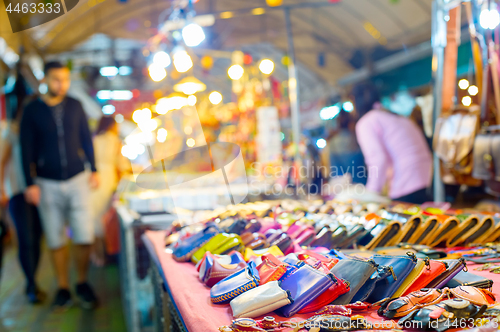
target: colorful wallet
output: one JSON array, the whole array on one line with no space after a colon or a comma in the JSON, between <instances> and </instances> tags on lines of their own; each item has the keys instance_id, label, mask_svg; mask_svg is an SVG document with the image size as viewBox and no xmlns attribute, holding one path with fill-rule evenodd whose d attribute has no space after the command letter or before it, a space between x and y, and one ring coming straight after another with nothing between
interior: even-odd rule
<instances>
[{"instance_id":1,"label":"colorful wallet","mask_svg":"<svg viewBox=\"0 0 500 332\"><path fill-rule=\"evenodd\" d=\"M335 300L340 296L348 292L349 290L349 283L342 279L336 277L332 274L330 274L335 281L333 285L313 300L300 310L298 312L299 314L316 312L318 310L331 303Z\"/></svg>"},{"instance_id":2,"label":"colorful wallet","mask_svg":"<svg viewBox=\"0 0 500 332\"><path fill-rule=\"evenodd\" d=\"M461 258L457 260L443 260L447 265L447 269L433 280L425 287L429 288L442 288L450 281L461 271L466 269L466 264L465 259Z\"/></svg>"},{"instance_id":3,"label":"colorful wallet","mask_svg":"<svg viewBox=\"0 0 500 332\"><path fill-rule=\"evenodd\" d=\"M471 286L479 288L483 288L488 289L492 287L493 281L489 279L476 275L472 273L461 270L457 275L446 284L446 287L452 288L460 286Z\"/></svg>"},{"instance_id":4,"label":"colorful wallet","mask_svg":"<svg viewBox=\"0 0 500 332\"><path fill-rule=\"evenodd\" d=\"M403 294L403 297L415 291L419 291L421 289L426 287L433 280L446 271L447 267L447 264L441 261L433 260L427 260L426 265L421 274L417 278L414 282Z\"/></svg>"},{"instance_id":5,"label":"colorful wallet","mask_svg":"<svg viewBox=\"0 0 500 332\"><path fill-rule=\"evenodd\" d=\"M387 278L383 278L377 281L375 288L367 299L368 303L374 303L383 299L392 297L393 295L403 283L412 270L415 268L417 260L415 256L386 256L374 255L372 258L375 262L381 266L389 267L391 273Z\"/></svg>"},{"instance_id":6,"label":"colorful wallet","mask_svg":"<svg viewBox=\"0 0 500 332\"><path fill-rule=\"evenodd\" d=\"M287 271L287 264L281 261L271 254L266 254L261 257L263 262L256 267L259 273L260 281L260 285L263 285L269 282L279 280Z\"/></svg>"},{"instance_id":7,"label":"colorful wallet","mask_svg":"<svg viewBox=\"0 0 500 332\"><path fill-rule=\"evenodd\" d=\"M411 271L400 286L392 296L392 298L396 298L401 296L407 291L423 272L426 267L426 261L422 259L419 259L416 263L415 268Z\"/></svg>"},{"instance_id":8,"label":"colorful wallet","mask_svg":"<svg viewBox=\"0 0 500 332\"><path fill-rule=\"evenodd\" d=\"M377 270L377 266L374 261L365 261L346 258L339 261L331 270L331 271L336 277L349 280L350 286L350 290L345 294L338 297L332 304L341 305L356 302L352 300L361 288Z\"/></svg>"},{"instance_id":9,"label":"colorful wallet","mask_svg":"<svg viewBox=\"0 0 500 332\"><path fill-rule=\"evenodd\" d=\"M260 286L259 286L244 293L231 300L230 304L235 318L244 317L251 318L260 316L266 314L291 303L292 299L290 293L281 288L278 281L272 281Z\"/></svg>"},{"instance_id":10,"label":"colorful wallet","mask_svg":"<svg viewBox=\"0 0 500 332\"><path fill-rule=\"evenodd\" d=\"M278 313L286 317L289 317L294 315L321 294L334 285L334 278L332 274L326 274L308 265L303 265L289 277L282 281L281 287L285 290L289 291L293 300L293 303L287 305L277 310Z\"/></svg>"},{"instance_id":11,"label":"colorful wallet","mask_svg":"<svg viewBox=\"0 0 500 332\"><path fill-rule=\"evenodd\" d=\"M234 250L243 252L244 248L243 243L241 238L238 234L219 233L212 238L205 244L202 246L193 254L191 259L193 263L197 264L203 257L206 252L210 252L213 254L226 254Z\"/></svg>"},{"instance_id":12,"label":"colorful wallet","mask_svg":"<svg viewBox=\"0 0 500 332\"><path fill-rule=\"evenodd\" d=\"M174 260L179 261L189 261L194 252L196 251L221 231L219 229L214 223L210 223L200 232L193 235L177 243L173 250L173 256ZM203 256L202 254L200 258Z\"/></svg>"},{"instance_id":13,"label":"colorful wallet","mask_svg":"<svg viewBox=\"0 0 500 332\"><path fill-rule=\"evenodd\" d=\"M244 232L246 233L241 234L241 236L244 246L253 249L262 249L267 247L268 246L266 237L262 234L256 232L254 233Z\"/></svg>"},{"instance_id":14,"label":"colorful wallet","mask_svg":"<svg viewBox=\"0 0 500 332\"><path fill-rule=\"evenodd\" d=\"M258 286L260 281L259 275L255 263L249 262L246 268L227 277L220 281L212 287L210 293L212 302L216 304L221 304L230 302L234 298L243 293Z\"/></svg>"},{"instance_id":15,"label":"colorful wallet","mask_svg":"<svg viewBox=\"0 0 500 332\"><path fill-rule=\"evenodd\" d=\"M223 255L225 256L211 254L210 252L207 252L201 262L199 273L199 279L209 287L211 287L223 279L245 268L247 265L240 252L234 251L229 255Z\"/></svg>"},{"instance_id":16,"label":"colorful wallet","mask_svg":"<svg viewBox=\"0 0 500 332\"><path fill-rule=\"evenodd\" d=\"M244 256L245 261L249 261L253 258L259 257L264 255L265 254L269 253L275 256L276 257L281 257L285 255L283 253L278 246L272 246L263 249L255 250L248 248L245 249Z\"/></svg>"}]
</instances>

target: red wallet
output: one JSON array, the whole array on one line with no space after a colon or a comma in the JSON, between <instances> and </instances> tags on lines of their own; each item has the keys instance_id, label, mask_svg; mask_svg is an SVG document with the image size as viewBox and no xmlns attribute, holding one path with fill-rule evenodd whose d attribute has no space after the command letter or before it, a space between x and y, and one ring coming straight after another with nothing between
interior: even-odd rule
<instances>
[{"instance_id":1,"label":"red wallet","mask_svg":"<svg viewBox=\"0 0 500 332\"><path fill-rule=\"evenodd\" d=\"M348 282L340 278L335 277L331 272L330 275L336 280L335 284L331 286L325 291L308 304L298 312L299 314L306 313L314 312L336 300L339 296L349 292L350 288ZM319 269L320 271L323 269Z\"/></svg>"},{"instance_id":2,"label":"red wallet","mask_svg":"<svg viewBox=\"0 0 500 332\"><path fill-rule=\"evenodd\" d=\"M263 285L268 282L273 281L279 280L286 272L287 268L286 269L287 264L281 261L273 255L268 253L262 256L262 263L257 266L257 270L259 271L260 281L259 285Z\"/></svg>"},{"instance_id":3,"label":"red wallet","mask_svg":"<svg viewBox=\"0 0 500 332\"><path fill-rule=\"evenodd\" d=\"M434 260L428 260L425 267L420 275L408 289L404 292L402 296L405 296L409 294L414 291L418 291L423 288L424 288L432 281L441 274L446 271L447 267L445 263L440 261Z\"/></svg>"}]
</instances>

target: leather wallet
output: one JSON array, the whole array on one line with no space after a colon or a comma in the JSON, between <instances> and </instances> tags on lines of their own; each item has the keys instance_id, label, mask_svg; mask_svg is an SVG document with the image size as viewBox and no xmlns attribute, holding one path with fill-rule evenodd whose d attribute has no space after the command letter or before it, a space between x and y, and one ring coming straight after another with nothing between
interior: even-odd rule
<instances>
[{"instance_id":1,"label":"leather wallet","mask_svg":"<svg viewBox=\"0 0 500 332\"><path fill-rule=\"evenodd\" d=\"M447 264L447 268L445 272L438 276L425 287L432 288L442 288L451 280L462 270L466 270L466 264L465 259L461 258L457 260L442 260Z\"/></svg>"},{"instance_id":2,"label":"leather wallet","mask_svg":"<svg viewBox=\"0 0 500 332\"><path fill-rule=\"evenodd\" d=\"M210 293L212 302L218 304L228 303L234 298L243 293L258 286L260 281L259 275L255 263L249 261L247 267L223 279L212 287Z\"/></svg>"},{"instance_id":3,"label":"leather wallet","mask_svg":"<svg viewBox=\"0 0 500 332\"><path fill-rule=\"evenodd\" d=\"M232 309L233 315L236 318L243 317L254 318L266 314L291 303L292 299L289 292L281 288L278 281L272 281L262 285L261 285L242 294L231 300L230 305Z\"/></svg>"},{"instance_id":4,"label":"leather wallet","mask_svg":"<svg viewBox=\"0 0 500 332\"><path fill-rule=\"evenodd\" d=\"M176 245L173 249L173 256L174 260L179 261L189 261L194 252L198 250L202 246L206 243L212 238L220 232L219 228L215 224L211 223L206 225L206 226L201 232L194 234L187 238L180 241Z\"/></svg>"},{"instance_id":5,"label":"leather wallet","mask_svg":"<svg viewBox=\"0 0 500 332\"><path fill-rule=\"evenodd\" d=\"M438 219L435 216L423 214L421 216L421 222L419 226L407 242L411 244L422 244L429 235L435 230L439 223Z\"/></svg>"},{"instance_id":6,"label":"leather wallet","mask_svg":"<svg viewBox=\"0 0 500 332\"><path fill-rule=\"evenodd\" d=\"M277 246L282 252L286 252L293 244L293 241L291 237L286 233L280 230L275 231L272 235L268 237L268 242L270 246Z\"/></svg>"},{"instance_id":7,"label":"leather wallet","mask_svg":"<svg viewBox=\"0 0 500 332\"><path fill-rule=\"evenodd\" d=\"M402 285L409 274L415 268L417 260L415 256L412 257L408 256L385 256L375 255L371 258L380 266L384 266L389 268L391 272L388 276L377 281L374 289L367 299L368 303L374 303L386 298L391 298L398 288Z\"/></svg>"},{"instance_id":8,"label":"leather wallet","mask_svg":"<svg viewBox=\"0 0 500 332\"><path fill-rule=\"evenodd\" d=\"M266 237L262 234L258 233L252 233L246 232L241 235L241 236L244 246L253 249L262 249L267 247L268 246Z\"/></svg>"},{"instance_id":9,"label":"leather wallet","mask_svg":"<svg viewBox=\"0 0 500 332\"><path fill-rule=\"evenodd\" d=\"M468 236L463 243L466 245L474 243L478 243L481 244L486 243L486 239L492 234L495 229L495 221L494 217L487 215L482 215L478 214L479 224L472 230L467 234Z\"/></svg>"},{"instance_id":10,"label":"leather wallet","mask_svg":"<svg viewBox=\"0 0 500 332\"><path fill-rule=\"evenodd\" d=\"M199 273L199 279L209 287L211 287L223 279L245 268L247 265L240 252L234 251L229 255L215 255L207 252L201 262Z\"/></svg>"},{"instance_id":11,"label":"leather wallet","mask_svg":"<svg viewBox=\"0 0 500 332\"><path fill-rule=\"evenodd\" d=\"M304 232L312 230L314 233L314 229L312 226L304 224L303 222L299 221L297 221L288 228L286 232L290 237L294 239L298 239Z\"/></svg>"},{"instance_id":12,"label":"leather wallet","mask_svg":"<svg viewBox=\"0 0 500 332\"><path fill-rule=\"evenodd\" d=\"M402 229L402 223L396 220L381 219L377 224L366 233L363 237L359 239L358 244L368 250L371 250L376 247L382 247L390 245Z\"/></svg>"},{"instance_id":13,"label":"leather wallet","mask_svg":"<svg viewBox=\"0 0 500 332\"><path fill-rule=\"evenodd\" d=\"M335 300L340 296L348 292L349 290L349 283L342 279L338 278L331 273L333 279L335 280L334 285L333 285L313 300L300 310L299 309L298 314L315 312L318 310L331 303ZM329 271L327 269L325 272Z\"/></svg>"},{"instance_id":14,"label":"leather wallet","mask_svg":"<svg viewBox=\"0 0 500 332\"><path fill-rule=\"evenodd\" d=\"M260 285L263 285L271 281L276 281L280 279L287 271L287 265L271 254L264 254L262 257L262 263L257 266L257 269L259 273L260 279Z\"/></svg>"},{"instance_id":15,"label":"leather wallet","mask_svg":"<svg viewBox=\"0 0 500 332\"><path fill-rule=\"evenodd\" d=\"M459 224L459 220L454 216L442 215L436 215L437 221L438 219L439 224L429 236L427 240L422 243L432 247L438 246L441 243L445 241L452 235L456 228Z\"/></svg>"},{"instance_id":16,"label":"leather wallet","mask_svg":"<svg viewBox=\"0 0 500 332\"><path fill-rule=\"evenodd\" d=\"M426 263L423 259L419 259L416 263L415 268L412 270L410 272L404 281L392 296L392 298L394 298L402 296L412 285L418 278L423 272L426 267Z\"/></svg>"},{"instance_id":17,"label":"leather wallet","mask_svg":"<svg viewBox=\"0 0 500 332\"><path fill-rule=\"evenodd\" d=\"M473 232L477 231L477 227L479 224L479 219L476 215L468 214L460 214L455 217L461 222L458 226L450 236L447 241L446 244L447 247L455 247L467 240Z\"/></svg>"},{"instance_id":18,"label":"leather wallet","mask_svg":"<svg viewBox=\"0 0 500 332\"><path fill-rule=\"evenodd\" d=\"M403 242L409 242L410 239L420 226L422 219L420 215L413 215L402 213L383 211L380 215L382 218L394 221L399 221L402 226L400 232L386 245L388 246Z\"/></svg>"},{"instance_id":19,"label":"leather wallet","mask_svg":"<svg viewBox=\"0 0 500 332\"><path fill-rule=\"evenodd\" d=\"M448 265L444 262L435 260L427 260L426 265L421 274L417 278L413 284L402 294L405 296L412 292L417 291L425 287L437 277L446 271Z\"/></svg>"},{"instance_id":20,"label":"leather wallet","mask_svg":"<svg viewBox=\"0 0 500 332\"><path fill-rule=\"evenodd\" d=\"M238 234L219 233L213 237L207 242L202 246L193 254L191 259L193 263L197 264L203 257L206 252L210 252L213 254L226 254L234 250L243 252L244 248L243 243L241 238Z\"/></svg>"},{"instance_id":21,"label":"leather wallet","mask_svg":"<svg viewBox=\"0 0 500 332\"><path fill-rule=\"evenodd\" d=\"M463 271L462 270L446 284L446 287L452 288L460 286L471 286L479 288L483 288L488 289L492 287L493 281L489 279L476 275L472 273Z\"/></svg>"},{"instance_id":22,"label":"leather wallet","mask_svg":"<svg viewBox=\"0 0 500 332\"><path fill-rule=\"evenodd\" d=\"M328 270L329 270L335 266L339 261L339 259L338 258L328 257L318 253L311 250L302 250L297 256L298 259L314 267L318 265L318 263L324 263Z\"/></svg>"},{"instance_id":23,"label":"leather wallet","mask_svg":"<svg viewBox=\"0 0 500 332\"><path fill-rule=\"evenodd\" d=\"M360 289L376 271L377 267L374 261L361 261L363 260L345 258L339 261L330 271L338 278L348 280L350 284L350 288L348 292L338 297L332 304L341 305L355 302L353 299Z\"/></svg>"},{"instance_id":24,"label":"leather wallet","mask_svg":"<svg viewBox=\"0 0 500 332\"><path fill-rule=\"evenodd\" d=\"M316 233L312 227L310 227L306 229L295 239L295 242L300 246L307 246L311 244L314 240L316 235Z\"/></svg>"},{"instance_id":25,"label":"leather wallet","mask_svg":"<svg viewBox=\"0 0 500 332\"><path fill-rule=\"evenodd\" d=\"M277 310L278 313L286 317L291 317L329 288L334 284L333 274L326 274L306 264L301 267L289 277L282 281L281 287L285 290L289 291L293 300L293 303L287 305Z\"/></svg>"},{"instance_id":26,"label":"leather wallet","mask_svg":"<svg viewBox=\"0 0 500 332\"><path fill-rule=\"evenodd\" d=\"M255 250L248 248L245 249L244 256L245 261L249 261L253 258L259 257L267 253L269 253L275 256L276 257L280 257L284 256L283 252L276 246L272 246L263 249Z\"/></svg>"}]
</instances>

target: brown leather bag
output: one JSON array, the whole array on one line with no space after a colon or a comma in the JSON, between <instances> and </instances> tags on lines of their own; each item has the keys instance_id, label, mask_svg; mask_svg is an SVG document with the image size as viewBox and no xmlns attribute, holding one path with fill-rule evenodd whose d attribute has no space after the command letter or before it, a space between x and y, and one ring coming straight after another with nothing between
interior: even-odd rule
<instances>
[{"instance_id":1,"label":"brown leather bag","mask_svg":"<svg viewBox=\"0 0 500 332\"><path fill-rule=\"evenodd\" d=\"M480 108L476 104L468 108L458 106L448 112L444 112L437 121L433 145L435 153L440 158L442 181L447 184L463 184L471 186L480 186L482 181L472 177L473 161L473 152L474 140L479 128Z\"/></svg>"}]
</instances>

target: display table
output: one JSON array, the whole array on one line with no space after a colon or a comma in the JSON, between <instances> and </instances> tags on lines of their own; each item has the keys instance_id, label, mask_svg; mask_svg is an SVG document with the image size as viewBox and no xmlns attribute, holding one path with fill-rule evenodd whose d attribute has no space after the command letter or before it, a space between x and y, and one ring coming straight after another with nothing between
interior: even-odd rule
<instances>
[{"instance_id":1,"label":"display table","mask_svg":"<svg viewBox=\"0 0 500 332\"><path fill-rule=\"evenodd\" d=\"M160 276L163 280L167 293L174 305L178 315L181 330L184 329L191 332L206 331L218 331L218 326L229 325L233 319L230 305L214 305L210 300L210 289L198 280L198 274L193 264L176 262L169 253L166 253L164 244L165 232L161 231L148 231L143 235L143 239ZM493 292L497 298L500 298L500 275L492 273L488 271L475 271L473 264L468 264L470 271L475 274L484 276L494 281ZM360 313L368 320L373 323L377 322L382 323L383 319L377 315L375 309ZM293 316L297 321L311 317L311 314ZM291 319L280 317L273 314L280 321L290 321ZM386 324L390 322L385 320Z\"/></svg>"}]
</instances>

